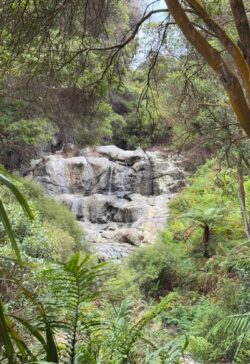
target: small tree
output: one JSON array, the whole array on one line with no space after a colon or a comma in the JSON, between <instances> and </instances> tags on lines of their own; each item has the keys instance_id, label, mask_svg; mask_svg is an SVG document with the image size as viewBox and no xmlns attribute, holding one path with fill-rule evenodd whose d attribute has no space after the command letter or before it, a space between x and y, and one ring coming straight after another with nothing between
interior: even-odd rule
<instances>
[{"instance_id":1,"label":"small tree","mask_svg":"<svg viewBox=\"0 0 250 364\"><path fill-rule=\"evenodd\" d=\"M216 223L222 216L222 209L220 208L214 208L200 209L196 208L198 209L192 209L187 212L184 216L184 218L188 220L190 222L190 226L195 227L193 228L200 227L203 229L202 244L202 248L204 257L207 258L209 257L209 246L211 235L211 229L215 222Z\"/></svg>"}]
</instances>

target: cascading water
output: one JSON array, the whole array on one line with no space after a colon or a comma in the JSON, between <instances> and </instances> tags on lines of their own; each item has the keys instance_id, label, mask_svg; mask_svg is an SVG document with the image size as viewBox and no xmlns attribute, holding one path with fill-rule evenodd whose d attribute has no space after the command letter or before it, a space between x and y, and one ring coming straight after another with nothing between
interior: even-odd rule
<instances>
[{"instance_id":1,"label":"cascading water","mask_svg":"<svg viewBox=\"0 0 250 364\"><path fill-rule=\"evenodd\" d=\"M43 160L35 164L33 174L36 181L43 185L48 192L67 206L75 215L84 231L85 238L90 241L97 252L104 259L119 259L128 254L132 248L146 242L153 243L156 239L158 230L162 229L166 222L168 214L167 209L167 203L185 176L173 159L156 152L149 152L145 153L141 150L131 151L124 151L114 146L106 146L91 150L86 154L82 153L75 157L68 157L62 154L48 156Z\"/></svg>"},{"instance_id":2,"label":"cascading water","mask_svg":"<svg viewBox=\"0 0 250 364\"><path fill-rule=\"evenodd\" d=\"M112 183L113 175L114 167L112 162L111 161L110 170L110 175L109 180L108 193L109 197L112 193Z\"/></svg>"},{"instance_id":3,"label":"cascading water","mask_svg":"<svg viewBox=\"0 0 250 364\"><path fill-rule=\"evenodd\" d=\"M118 193L118 197L123 198L125 196L126 192L127 180L128 172L129 168L127 164L126 163L123 174L122 175L120 187Z\"/></svg>"}]
</instances>

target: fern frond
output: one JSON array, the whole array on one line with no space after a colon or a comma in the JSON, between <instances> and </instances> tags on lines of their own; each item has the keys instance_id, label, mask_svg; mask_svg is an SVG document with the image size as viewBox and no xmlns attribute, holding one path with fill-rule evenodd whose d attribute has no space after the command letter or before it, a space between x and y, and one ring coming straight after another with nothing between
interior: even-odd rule
<instances>
[{"instance_id":1,"label":"fern frond","mask_svg":"<svg viewBox=\"0 0 250 364\"><path fill-rule=\"evenodd\" d=\"M209 337L213 338L221 334L226 335L230 334L234 336L236 342L238 342L237 348L234 357L234 362L236 361L241 349L243 344L246 339L250 337L250 312L242 314L231 315L225 318L216 324L208 334L208 339Z\"/></svg>"},{"instance_id":2,"label":"fern frond","mask_svg":"<svg viewBox=\"0 0 250 364\"><path fill-rule=\"evenodd\" d=\"M11 176L6 177L3 173L4 169L0 166L0 179L0 184L2 184L8 188L14 195L16 199L19 203L22 208L29 218L32 219L34 218L33 214L25 198L23 195L11 180ZM7 214L3 203L0 197L0 221L1 221L3 225L7 235L11 243L13 249L16 255L18 262L21 263L21 257L15 237Z\"/></svg>"},{"instance_id":3,"label":"fern frond","mask_svg":"<svg viewBox=\"0 0 250 364\"><path fill-rule=\"evenodd\" d=\"M32 310L33 317L31 321L12 315L12 319L16 321L24 327L30 334L34 338L41 344L46 355L45 358L47 362L59 363L58 349L55 338L60 341L60 336L64 338L63 345L65 348L60 355L60 362L71 363L75 363L76 358L77 346L81 344L79 337L83 337L89 332L93 333L101 330L106 324L99 319L84 313L83 309L86 303L92 301L100 292L99 287L102 275L104 274L103 268L104 264L93 264L90 256L83 256L79 253L71 257L67 263L54 263L40 275L46 280L46 285L48 294L42 297L38 297L27 289L17 278L12 276L9 272L1 268L6 278L16 285L28 301L32 303L33 311ZM10 338L11 345L14 338ZM15 345L22 345L21 342Z\"/></svg>"},{"instance_id":4,"label":"fern frond","mask_svg":"<svg viewBox=\"0 0 250 364\"><path fill-rule=\"evenodd\" d=\"M55 264L49 269L44 272L44 278L48 280L50 294L47 300L45 299L43 303L49 318L50 325L55 329L62 330L62 333L67 335L66 346L63 356L66 358L68 363L74 363L76 355L76 348L79 343L77 339L79 331L83 332L90 329L99 328L102 322L94 319L83 320L81 310L82 305L89 301L94 299L99 293L98 286L98 281L103 273L103 268L104 264L100 263L95 265L91 262L91 256L82 256L79 252L71 257L68 262ZM60 318L60 322L58 322L58 315Z\"/></svg>"},{"instance_id":5,"label":"fern frond","mask_svg":"<svg viewBox=\"0 0 250 364\"><path fill-rule=\"evenodd\" d=\"M248 332L250 335L250 313L247 313L243 314L231 315L225 318L216 324L210 332L209 336L214 336L218 334L218 333L222 333L226 334L230 332L231 333L235 336L240 335L243 333Z\"/></svg>"}]
</instances>

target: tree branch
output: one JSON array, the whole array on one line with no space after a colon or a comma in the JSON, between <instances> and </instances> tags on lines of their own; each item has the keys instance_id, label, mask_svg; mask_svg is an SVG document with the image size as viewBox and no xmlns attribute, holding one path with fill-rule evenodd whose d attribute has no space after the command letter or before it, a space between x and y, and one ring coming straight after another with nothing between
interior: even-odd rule
<instances>
[{"instance_id":1,"label":"tree branch","mask_svg":"<svg viewBox=\"0 0 250 364\"><path fill-rule=\"evenodd\" d=\"M169 11L166 9L156 9L158 10L153 10L151 11L147 14L142 17L133 27L134 28L130 36L127 37L119 43L110 46L104 47L88 47L80 48L79 50L75 52L73 56L66 61L59 69L60 70L67 64L69 64L81 54L91 52L91 51L96 52L112 51L112 50L116 51L109 57L113 60L119 52L129 44L136 36L142 24L152 16L152 15L160 13L166 13Z\"/></svg>"},{"instance_id":2,"label":"tree branch","mask_svg":"<svg viewBox=\"0 0 250 364\"><path fill-rule=\"evenodd\" d=\"M230 4L234 18L236 27L240 38L240 44L242 48L243 52L243 55L245 55L248 64L250 67L250 27L243 0L230 0Z\"/></svg>"},{"instance_id":3,"label":"tree branch","mask_svg":"<svg viewBox=\"0 0 250 364\"><path fill-rule=\"evenodd\" d=\"M250 109L245 98L245 96L239 81L220 54L204 37L192 24L181 5L179 0L165 0L170 13L187 39L205 59L212 68L218 74L225 89L229 97L233 109L238 119L241 126L250 138Z\"/></svg>"},{"instance_id":4,"label":"tree branch","mask_svg":"<svg viewBox=\"0 0 250 364\"><path fill-rule=\"evenodd\" d=\"M208 13L203 6L200 5L197 0L187 0L188 4L193 8L205 23L217 36L220 41L234 61L236 67L239 73L242 84L246 94L246 98L248 99L249 106L250 104L250 75L248 66L241 52L239 47L233 42L224 30L220 26Z\"/></svg>"}]
</instances>

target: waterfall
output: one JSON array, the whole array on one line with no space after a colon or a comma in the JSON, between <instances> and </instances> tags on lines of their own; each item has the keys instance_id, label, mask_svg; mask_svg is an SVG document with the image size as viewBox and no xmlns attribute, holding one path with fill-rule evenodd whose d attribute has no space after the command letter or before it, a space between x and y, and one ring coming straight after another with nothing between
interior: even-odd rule
<instances>
[{"instance_id":1,"label":"waterfall","mask_svg":"<svg viewBox=\"0 0 250 364\"><path fill-rule=\"evenodd\" d=\"M156 241L158 230L163 229L168 217L167 203L179 188L185 176L173 158L159 152L125 151L113 146L105 146L95 150L84 152L80 156L69 157L62 154L49 156L37 162L33 172L35 180L44 186L48 192L69 208L75 215L88 240L93 243L93 251L97 251L103 259L119 259L128 254L131 249L143 243Z\"/></svg>"},{"instance_id":2,"label":"waterfall","mask_svg":"<svg viewBox=\"0 0 250 364\"><path fill-rule=\"evenodd\" d=\"M76 197L72 199L71 211L74 213L77 218L79 218L79 214L81 207L82 199L81 201L81 196L74 196Z\"/></svg>"},{"instance_id":3,"label":"waterfall","mask_svg":"<svg viewBox=\"0 0 250 364\"><path fill-rule=\"evenodd\" d=\"M127 164L126 164L121 180L118 193L119 197L123 198L125 194L126 191L127 181L128 172L129 168Z\"/></svg>"},{"instance_id":4,"label":"waterfall","mask_svg":"<svg viewBox=\"0 0 250 364\"><path fill-rule=\"evenodd\" d=\"M114 167L112 161L111 163L110 169L109 184L108 195L111 195L112 193L112 183L113 175Z\"/></svg>"}]
</instances>

